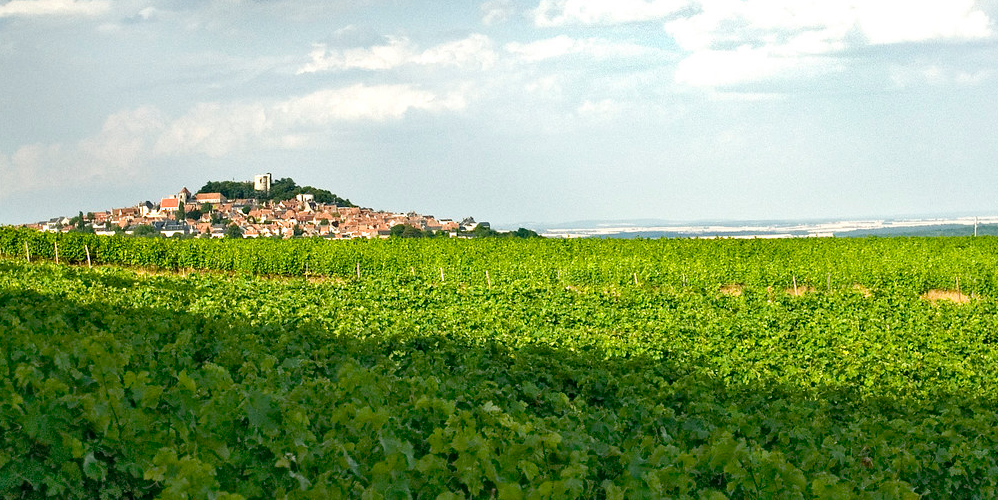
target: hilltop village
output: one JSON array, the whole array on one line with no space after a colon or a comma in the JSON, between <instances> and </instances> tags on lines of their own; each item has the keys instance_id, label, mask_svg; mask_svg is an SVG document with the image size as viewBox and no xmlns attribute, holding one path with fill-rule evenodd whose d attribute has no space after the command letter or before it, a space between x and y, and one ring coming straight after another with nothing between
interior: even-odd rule
<instances>
[{"instance_id":1,"label":"hilltop village","mask_svg":"<svg viewBox=\"0 0 998 500\"><path fill-rule=\"evenodd\" d=\"M44 231L63 232L82 230L100 235L121 234L147 236L219 238L225 237L264 238L318 237L330 239L376 238L426 236L471 237L494 233L486 222L479 223L470 217L459 221L414 213L397 213L361 208L324 190L308 187L298 187L290 178L274 181L270 173L255 176L253 183L209 182L205 187L224 187L231 194L256 196L231 199L221 192L190 192L186 187L156 203L145 201L133 206L111 209L106 211L83 213L75 217L59 217L28 226ZM281 195L271 196L278 184L282 188Z\"/></svg>"}]
</instances>

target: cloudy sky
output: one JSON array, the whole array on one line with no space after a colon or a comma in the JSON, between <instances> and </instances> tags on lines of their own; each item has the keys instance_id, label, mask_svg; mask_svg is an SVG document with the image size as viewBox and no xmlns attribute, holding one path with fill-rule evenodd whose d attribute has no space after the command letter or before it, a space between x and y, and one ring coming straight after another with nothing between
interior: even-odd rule
<instances>
[{"instance_id":1,"label":"cloudy sky","mask_svg":"<svg viewBox=\"0 0 998 500\"><path fill-rule=\"evenodd\" d=\"M469 215L498 224L605 219L657 218L670 220L844 218L941 213L998 214L998 0L494 0L470 2L375 0L0 0L0 223L21 223L155 200L187 187L195 190L208 180L247 180L262 172L329 189L364 206L456 218Z\"/></svg>"}]
</instances>

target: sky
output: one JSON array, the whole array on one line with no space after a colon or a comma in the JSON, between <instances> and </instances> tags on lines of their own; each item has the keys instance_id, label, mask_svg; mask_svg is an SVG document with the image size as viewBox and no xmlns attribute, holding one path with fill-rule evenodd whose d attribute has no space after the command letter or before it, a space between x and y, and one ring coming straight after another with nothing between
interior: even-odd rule
<instances>
[{"instance_id":1,"label":"sky","mask_svg":"<svg viewBox=\"0 0 998 500\"><path fill-rule=\"evenodd\" d=\"M679 221L890 217L940 213L998 215L998 0L497 0L458 2L391 0L0 0L0 224L15 224L154 201L212 180L246 180L265 172L329 190L364 207L458 219L471 216L503 227L584 220L660 219Z\"/></svg>"}]
</instances>

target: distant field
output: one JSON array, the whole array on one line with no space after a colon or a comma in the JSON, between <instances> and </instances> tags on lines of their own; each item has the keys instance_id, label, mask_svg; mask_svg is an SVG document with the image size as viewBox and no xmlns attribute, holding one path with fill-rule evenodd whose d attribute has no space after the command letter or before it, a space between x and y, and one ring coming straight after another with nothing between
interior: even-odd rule
<instances>
[{"instance_id":1,"label":"distant field","mask_svg":"<svg viewBox=\"0 0 998 500\"><path fill-rule=\"evenodd\" d=\"M212 241L172 241L47 234L0 228L0 498L919 498L994 498L998 479L998 348L998 239L989 237L738 241L730 240Z\"/></svg>"}]
</instances>

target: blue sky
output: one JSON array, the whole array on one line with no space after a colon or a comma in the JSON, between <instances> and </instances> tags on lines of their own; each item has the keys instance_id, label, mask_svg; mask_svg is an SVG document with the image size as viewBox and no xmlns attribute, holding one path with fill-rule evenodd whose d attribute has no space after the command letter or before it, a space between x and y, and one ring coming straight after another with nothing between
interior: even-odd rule
<instances>
[{"instance_id":1,"label":"blue sky","mask_svg":"<svg viewBox=\"0 0 998 500\"><path fill-rule=\"evenodd\" d=\"M364 206L456 218L470 215L499 224L604 219L660 218L670 220L844 218L940 213L998 214L998 37L996 0L845 0L490 0L483 2L252 0L0 0L0 223L20 223L150 201L213 180L247 180L262 172L329 189Z\"/></svg>"}]
</instances>

